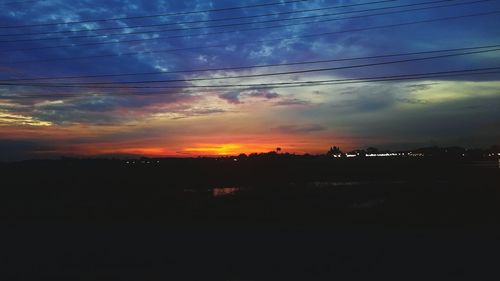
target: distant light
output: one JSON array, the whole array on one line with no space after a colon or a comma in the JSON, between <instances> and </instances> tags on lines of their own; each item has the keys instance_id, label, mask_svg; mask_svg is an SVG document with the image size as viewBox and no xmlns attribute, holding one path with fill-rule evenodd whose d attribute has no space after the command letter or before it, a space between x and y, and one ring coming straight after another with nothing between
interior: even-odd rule
<instances>
[{"instance_id":1,"label":"distant light","mask_svg":"<svg viewBox=\"0 0 500 281\"><path fill-rule=\"evenodd\" d=\"M232 160L236 162L239 160L235 158L235 159Z\"/></svg>"},{"instance_id":2,"label":"distant light","mask_svg":"<svg viewBox=\"0 0 500 281\"><path fill-rule=\"evenodd\" d=\"M383 157L398 156L398 154L396 153L380 153L376 154L368 154L365 156L370 157Z\"/></svg>"}]
</instances>

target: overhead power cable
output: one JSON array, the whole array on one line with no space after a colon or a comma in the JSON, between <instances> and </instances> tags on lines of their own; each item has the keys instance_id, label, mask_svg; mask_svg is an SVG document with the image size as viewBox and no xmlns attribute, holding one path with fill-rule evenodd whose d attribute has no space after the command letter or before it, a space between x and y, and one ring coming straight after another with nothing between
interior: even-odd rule
<instances>
[{"instance_id":1,"label":"overhead power cable","mask_svg":"<svg viewBox=\"0 0 500 281\"><path fill-rule=\"evenodd\" d=\"M260 30L265 29L287 27L301 25L321 23L342 20L363 18L382 15L402 13L431 8L435 8L437 7L426 7L428 8L423 8L400 11L396 11L390 12L356 16L331 19L290 24L284 25L277 25L251 28L235 30L203 33L199 34L192 34L161 37L156 37L136 39L126 40L119 40L84 43L75 43L63 45L56 45L40 47L24 48L19 48L0 51L1 52L13 52L28 51L49 49L62 48L66 48L82 46L90 46L125 43L131 43L151 41L156 41L169 39L184 38L199 36L216 35L240 32ZM497 1L495 0L481 0L477 1L461 3L457 5L473 4L478 2L491 1ZM446 6L456 6L455 4ZM443 5L436 8L444 7Z\"/></svg>"},{"instance_id":2,"label":"overhead power cable","mask_svg":"<svg viewBox=\"0 0 500 281\"><path fill-rule=\"evenodd\" d=\"M134 73L112 74L86 75L61 76L49 77L38 77L26 78L6 79L0 80L0 82L36 81L43 80L79 79L86 78L100 78L115 77L138 76L149 75L172 74L192 73L203 72L211 72L226 71L265 68L302 65L326 63L351 61L395 57L428 54L448 52L452 52L484 49L499 48L500 44L496 44L492 45L488 45L468 47L433 50L415 52L397 53L368 56L364 56L319 60L303 61L284 63L241 66L218 68L204 68L200 69L163 71L145 72Z\"/></svg>"},{"instance_id":3,"label":"overhead power cable","mask_svg":"<svg viewBox=\"0 0 500 281\"><path fill-rule=\"evenodd\" d=\"M344 5L331 6L311 9L286 11L284 12L277 12L257 15L253 15L233 17L191 21L179 21L167 23L162 23L142 25L131 25L115 27L98 28L94 28L74 30L68 30L45 32L19 33L0 34L0 36L18 36L39 35L62 34L66 33L89 32L101 31L116 30L131 29L140 28L159 27L177 25L192 24L205 23L234 20L251 19L263 17L277 16L301 13L321 11L342 8L377 4L398 1L396 0L384 0L382 1L368 2ZM455 1L458 0L442 0L438 1L411 4L413 5L422 5L426 3L435 3ZM396 7L388 7L392 9ZM358 11L363 12L364 10Z\"/></svg>"},{"instance_id":4,"label":"overhead power cable","mask_svg":"<svg viewBox=\"0 0 500 281\"><path fill-rule=\"evenodd\" d=\"M102 82L80 83L14 83L4 82L0 83L0 86L12 86L35 87L64 88L88 88L111 89L163 89L171 87L169 86L147 86L143 85L137 86L127 86L133 84L171 83L180 82L186 83L187 82L208 81L234 79L264 77L311 73L322 72L336 70L359 68L378 66L426 60L475 54L498 51L500 51L500 47L496 49L474 51L463 53L442 55L408 59L382 62L375 63L354 65L334 67L324 68L320 68L301 70L255 74L228 76L201 78L179 79L160 80L150 81L135 81L113 82ZM196 87L190 85L189 87Z\"/></svg>"},{"instance_id":5,"label":"overhead power cable","mask_svg":"<svg viewBox=\"0 0 500 281\"><path fill-rule=\"evenodd\" d=\"M215 85L209 85L197 87L196 92L201 93L204 91L199 88L206 88L208 92L213 92L214 89L226 90L231 88L243 90L269 89L320 86L365 83L402 81L407 80L424 79L463 76L477 75L500 74L500 67L490 67L488 68L480 68L446 71L393 75L375 76L354 78L336 79L320 80L268 83L253 84ZM105 95L125 96L134 95L140 96L173 94L170 92L155 91L151 92L134 93L130 92L84 93L44 94L28 94L4 95L0 98L7 99L20 98L24 97L35 98L42 98L53 97L66 98L86 96ZM173 86L169 89L181 89L185 90L191 88L195 88L192 86Z\"/></svg>"},{"instance_id":6,"label":"overhead power cable","mask_svg":"<svg viewBox=\"0 0 500 281\"><path fill-rule=\"evenodd\" d=\"M404 13L432 9L474 4L498 0L477 0L475 1L449 4L444 5L409 9L371 14L337 18L312 21L265 26L223 31L176 35L161 37L144 38L128 40L117 40L101 42L85 43L76 43L65 45L68 47L110 44L133 42L141 42L155 40L153 41L161 40L202 36L225 34L239 32L252 31L266 29L305 25L351 19L356 19L369 17ZM207 27L193 27L159 30L139 31L135 31L124 33L120 33L93 35L85 35L60 37L32 38L5 40L0 41L0 43L33 42L57 40L68 40L90 38L105 38L117 36L128 36L142 34L154 34L175 31L180 31L211 28L232 27L245 25L260 24L317 18L361 12L390 9L390 8L414 6L419 4L409 4L398 6L369 9L362 11L351 11L298 17L282 19L273 19L256 22L235 23L211 26ZM65 46L49 46L53 48ZM46 49L49 47L41 47Z\"/></svg>"},{"instance_id":7,"label":"overhead power cable","mask_svg":"<svg viewBox=\"0 0 500 281\"><path fill-rule=\"evenodd\" d=\"M242 9L263 7L280 5L284 5L294 3L311 1L309 0L292 0L288 1L282 1L266 3L250 5L237 6L231 7L202 10L188 11L149 15L132 16L124 17L107 18L103 19L93 19L73 21L61 22L57 22L38 24L12 25L8 25L0 26L0 28L16 28L39 27L44 26L67 25L78 24L82 23L101 22L124 20L139 19L150 18L165 17L186 15L193 14L214 12L218 12L235 10Z\"/></svg>"},{"instance_id":8,"label":"overhead power cable","mask_svg":"<svg viewBox=\"0 0 500 281\"><path fill-rule=\"evenodd\" d=\"M398 27L418 24L436 22L466 18L492 15L500 13L500 9L496 11L493 11L480 13L448 17L424 20L400 23L367 27L342 30L338 31L326 32L314 34L301 35L271 39L248 41L239 43L238 45L242 45L272 42L316 37L327 36L338 34L356 32ZM18 61L8 62L11 63L19 63L17 64L28 63L53 62L58 61L69 61L85 59L90 59L112 57L120 57L132 55L138 55L184 51L198 50L202 49L213 48L227 47L227 44L219 44L215 45L169 49L147 51L133 52L117 54L110 54L87 56L64 58L58 58L38 60Z\"/></svg>"},{"instance_id":9,"label":"overhead power cable","mask_svg":"<svg viewBox=\"0 0 500 281\"><path fill-rule=\"evenodd\" d=\"M381 7L361 10L346 11L316 15L311 15L299 17L293 17L281 19L263 20L238 23L234 23L219 25L188 27L142 31L134 31L118 33L112 33L72 36L26 39L19 39L5 40L0 42L20 42L24 40L42 41L47 40L76 39L87 38L95 38L113 36L122 36L153 33L160 33L174 31L181 31L211 28L227 27L285 21L322 17L367 12L391 9L425 5L434 4L445 2L458 1L456 0L439 0L437 1L432 1L385 7ZM141 28L161 27L168 26L223 21L247 19L252 19L264 17L276 16L317 11L323 11L338 8L350 7L354 5L343 5L339 6L334 6L311 9L290 11L273 13L225 18L194 21L174 22L143 25L127 26L114 27L90 29L72 30L68 30L48 32L18 33L10 34L0 34L0 36L20 36L45 35L84 32L91 32L109 30L123 30ZM462 5L493 1L497 0L482 0L478 1L455 3L441 6L429 7L426 9L433 8L448 7ZM376 3L381 3L379 2L367 2L365 5Z\"/></svg>"}]
</instances>

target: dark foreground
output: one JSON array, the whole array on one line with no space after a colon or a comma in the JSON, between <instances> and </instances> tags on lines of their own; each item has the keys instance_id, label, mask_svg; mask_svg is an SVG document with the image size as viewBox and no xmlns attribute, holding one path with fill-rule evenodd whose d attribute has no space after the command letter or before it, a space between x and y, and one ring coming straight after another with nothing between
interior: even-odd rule
<instances>
[{"instance_id":1,"label":"dark foreground","mask_svg":"<svg viewBox=\"0 0 500 281\"><path fill-rule=\"evenodd\" d=\"M274 157L263 159L146 159L133 162L102 160L37 161L2 165L2 185L0 197L1 236L0 272L10 280L27 280L59 277L68 280L312 280L384 278L421 280L430 279L498 280L497 267L500 249L500 170L495 159L337 159L314 157Z\"/></svg>"}]
</instances>

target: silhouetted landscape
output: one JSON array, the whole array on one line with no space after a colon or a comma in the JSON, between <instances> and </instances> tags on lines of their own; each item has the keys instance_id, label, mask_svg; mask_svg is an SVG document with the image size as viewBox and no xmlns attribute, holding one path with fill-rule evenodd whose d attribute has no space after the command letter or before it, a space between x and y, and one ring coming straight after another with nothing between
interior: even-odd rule
<instances>
[{"instance_id":1,"label":"silhouetted landscape","mask_svg":"<svg viewBox=\"0 0 500 281\"><path fill-rule=\"evenodd\" d=\"M387 156L390 152L370 149L369 153L384 155L368 157L361 151L346 153L333 146L325 155L295 155L277 152L210 158L162 158L34 160L1 164L2 182L0 212L2 222L17 225L3 234L6 240L20 242L6 248L10 256L8 273L27 273L22 264L37 265L33 272L46 272L47 276L84 276L130 280L147 277L153 280L170 276L199 280L209 276L228 280L243 277L257 280L336 277L359 279L374 275L417 277L422 278L431 273L441 277L473 277L486 278L491 276L496 253L500 248L497 238L500 219L500 174L498 146L487 150L471 150L433 147L408 152L397 152L398 156ZM416 263L427 269L418 273L410 273ZM226 257L230 260L213 259L214 255Z\"/></svg>"},{"instance_id":2,"label":"silhouetted landscape","mask_svg":"<svg viewBox=\"0 0 500 281\"><path fill-rule=\"evenodd\" d=\"M2 218L8 221L131 222L220 223L238 224L255 223L387 224L395 226L416 225L442 225L497 224L500 218L500 209L498 189L500 181L499 150L497 146L487 150L468 150L456 147L448 148L429 147L406 152L381 152L374 148L347 153L334 146L324 155L297 155L275 152L227 157L201 158L142 158L114 160L106 159L86 159L36 160L2 164Z\"/></svg>"}]
</instances>

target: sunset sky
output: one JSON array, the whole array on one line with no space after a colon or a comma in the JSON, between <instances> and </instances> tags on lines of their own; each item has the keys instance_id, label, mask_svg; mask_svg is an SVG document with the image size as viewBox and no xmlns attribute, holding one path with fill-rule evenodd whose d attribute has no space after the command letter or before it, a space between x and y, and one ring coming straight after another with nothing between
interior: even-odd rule
<instances>
[{"instance_id":1,"label":"sunset sky","mask_svg":"<svg viewBox=\"0 0 500 281\"><path fill-rule=\"evenodd\" d=\"M172 156L225 155L270 151L279 147L290 153L324 153L333 145L349 150L371 146L392 149L403 149L432 145L459 145L467 147L488 147L500 141L500 1L456 0L381 1L377 0L340 1L326 0L290 1L262 0L196 0L178 1L140 0L80 1L54 0L24 1L2 0L0 8L0 160L71 156L120 155ZM287 87L282 85L247 85L320 81L329 82ZM416 74L423 75L423 79L380 81L384 79Z\"/></svg>"}]
</instances>

